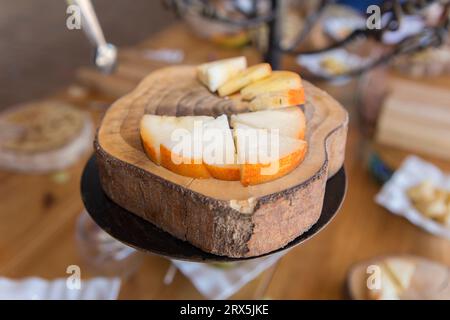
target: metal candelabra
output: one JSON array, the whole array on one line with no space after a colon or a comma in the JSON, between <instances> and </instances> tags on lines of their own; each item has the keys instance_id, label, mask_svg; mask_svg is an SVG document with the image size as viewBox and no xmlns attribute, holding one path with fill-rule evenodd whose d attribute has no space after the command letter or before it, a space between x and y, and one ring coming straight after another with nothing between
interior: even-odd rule
<instances>
[{"instance_id":1,"label":"metal candelabra","mask_svg":"<svg viewBox=\"0 0 450 320\"><path fill-rule=\"evenodd\" d=\"M268 45L264 57L276 70L280 67L280 61L283 54L294 55L303 55L321 53L346 46L357 40L371 39L382 45L381 40L385 32L398 30L404 15L419 14L430 5L434 3L440 3L443 7L442 15L435 25L427 27L418 33L407 37L395 45L391 46L388 52L357 68L349 69L344 73L329 78L356 76L381 64L386 63L396 56L422 50L429 47L436 47L441 45L448 34L450 23L450 0L384 0L380 7L381 15L387 17L379 29L362 28L355 30L342 40L336 41L324 47L310 51L302 51L302 46L313 28L319 21L323 13L328 6L336 2L335 0L319 0L313 12L309 13L302 29L297 35L294 41L288 46L282 46L281 41L282 30L281 21L281 0L253 0L245 1L245 8L242 1L230 0L227 12L219 11L212 1L202 0L164 0L163 2L167 8L173 10L178 16L182 17L188 12L194 12L204 18L227 25L245 28L253 28L265 23L268 27ZM265 11L261 13L261 3L265 3Z\"/></svg>"}]
</instances>

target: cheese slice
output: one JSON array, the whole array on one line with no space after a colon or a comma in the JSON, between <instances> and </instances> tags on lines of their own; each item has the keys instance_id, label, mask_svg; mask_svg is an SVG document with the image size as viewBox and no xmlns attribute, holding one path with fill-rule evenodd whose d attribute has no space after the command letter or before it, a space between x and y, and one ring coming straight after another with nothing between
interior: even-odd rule
<instances>
[{"instance_id":1,"label":"cheese slice","mask_svg":"<svg viewBox=\"0 0 450 320\"><path fill-rule=\"evenodd\" d=\"M250 67L240 72L235 76L228 80L228 81L218 88L218 93L221 97L229 95L234 93L238 91L244 87L256 81L267 77L271 74L272 70L270 65L266 63L262 63Z\"/></svg>"},{"instance_id":2,"label":"cheese slice","mask_svg":"<svg viewBox=\"0 0 450 320\"><path fill-rule=\"evenodd\" d=\"M215 92L221 86L234 76L247 67L247 62L244 56L220 60L202 64L197 67L197 77L211 92Z\"/></svg>"},{"instance_id":3,"label":"cheese slice","mask_svg":"<svg viewBox=\"0 0 450 320\"><path fill-rule=\"evenodd\" d=\"M181 175L197 178L208 178L210 175L204 164L202 158L203 142L202 129L204 123L215 119L211 117L201 116L173 117L174 116L144 115L141 121L140 132L144 150L151 160L157 164L162 166L171 171Z\"/></svg>"},{"instance_id":4,"label":"cheese slice","mask_svg":"<svg viewBox=\"0 0 450 320\"><path fill-rule=\"evenodd\" d=\"M251 127L238 123L234 126L234 135L236 142L237 155L241 170L240 182L245 186L254 185L274 180L287 174L296 168L304 159L307 149L307 144L305 141L284 136L279 135L277 130L260 129Z\"/></svg>"},{"instance_id":5,"label":"cheese slice","mask_svg":"<svg viewBox=\"0 0 450 320\"><path fill-rule=\"evenodd\" d=\"M203 161L212 177L222 180L234 181L240 179L240 168L237 162L236 152L231 130L229 126L227 115L223 115L213 120L205 122L203 128Z\"/></svg>"},{"instance_id":6,"label":"cheese slice","mask_svg":"<svg viewBox=\"0 0 450 320\"><path fill-rule=\"evenodd\" d=\"M241 95L244 100L251 100L258 96L258 95L273 91L292 90L303 90L302 84L300 76L296 73L289 71L273 71L270 76L261 80L255 82L247 86L241 90Z\"/></svg>"},{"instance_id":7,"label":"cheese slice","mask_svg":"<svg viewBox=\"0 0 450 320\"><path fill-rule=\"evenodd\" d=\"M406 259L402 258L389 258L384 261L386 268L401 291L406 290L410 285L411 280L414 273L416 269L416 265Z\"/></svg>"},{"instance_id":8,"label":"cheese slice","mask_svg":"<svg viewBox=\"0 0 450 320\"><path fill-rule=\"evenodd\" d=\"M251 127L263 129L278 129L280 135L298 139L305 139L306 121L303 111L300 107L289 107L287 108L283 108L271 110L260 111L231 115L231 123L232 127L235 127L237 123L243 124Z\"/></svg>"},{"instance_id":9,"label":"cheese slice","mask_svg":"<svg viewBox=\"0 0 450 320\"><path fill-rule=\"evenodd\" d=\"M383 266L381 268L381 285L380 289L375 289L369 290L369 298L373 300L399 300L399 290L391 276L388 270Z\"/></svg>"},{"instance_id":10,"label":"cheese slice","mask_svg":"<svg viewBox=\"0 0 450 320\"><path fill-rule=\"evenodd\" d=\"M305 95L303 89L283 89L285 90L270 91L257 95L254 99L250 101L249 105L249 109L252 111L281 108L285 107L301 105L305 103Z\"/></svg>"},{"instance_id":11,"label":"cheese slice","mask_svg":"<svg viewBox=\"0 0 450 320\"><path fill-rule=\"evenodd\" d=\"M413 275L416 269L416 265L407 259L401 258L388 258L380 264L381 274L381 287L378 289L368 289L368 298L376 300L399 300L404 291L409 288Z\"/></svg>"}]
</instances>

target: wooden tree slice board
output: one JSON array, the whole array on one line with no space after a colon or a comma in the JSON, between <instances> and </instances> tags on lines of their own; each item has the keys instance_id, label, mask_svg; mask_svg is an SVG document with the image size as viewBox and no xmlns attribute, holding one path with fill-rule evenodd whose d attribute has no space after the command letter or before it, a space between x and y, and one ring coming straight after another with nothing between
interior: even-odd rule
<instances>
[{"instance_id":1,"label":"wooden tree slice board","mask_svg":"<svg viewBox=\"0 0 450 320\"><path fill-rule=\"evenodd\" d=\"M277 180L256 186L244 187L237 181L224 181L213 179L195 179L175 174L151 162L143 151L139 134L139 121L145 113L173 115L212 115L229 114L247 111L248 105L237 98L222 99L212 94L196 80L194 66L177 66L157 70L144 79L136 89L113 104L106 114L96 137L95 146L101 182L105 193L119 205L151 222L179 239L185 240L207 252L234 257L244 257L260 255L282 247L310 228L319 218L322 207L326 181L343 166L348 120L347 112L329 95L310 84L305 82L307 100L304 109L307 120L307 140L310 147L303 163L289 174Z\"/></svg>"},{"instance_id":2,"label":"wooden tree slice board","mask_svg":"<svg viewBox=\"0 0 450 320\"><path fill-rule=\"evenodd\" d=\"M435 299L450 300L450 267L434 262L424 258L413 256L399 256L414 263L416 268L412 276L410 286L398 298L406 300L417 299ZM352 267L349 272L347 279L347 290L350 298L357 300L364 300L368 299L367 279L371 275L367 271L368 266L378 264L388 257L379 257L358 264Z\"/></svg>"},{"instance_id":3,"label":"wooden tree slice board","mask_svg":"<svg viewBox=\"0 0 450 320\"><path fill-rule=\"evenodd\" d=\"M345 170L341 168L334 176L327 181L323 207L318 221L307 231L286 245L274 251L258 256L235 258L216 255L203 251L189 243L178 239L149 222L119 206L106 195L101 185L95 156L91 156L84 169L81 181L81 195L86 210L96 224L115 239L142 252L162 256L166 258L186 261L207 263L216 262L231 262L254 259L292 249L310 239L327 226L336 215L344 199L347 185Z\"/></svg>"}]
</instances>

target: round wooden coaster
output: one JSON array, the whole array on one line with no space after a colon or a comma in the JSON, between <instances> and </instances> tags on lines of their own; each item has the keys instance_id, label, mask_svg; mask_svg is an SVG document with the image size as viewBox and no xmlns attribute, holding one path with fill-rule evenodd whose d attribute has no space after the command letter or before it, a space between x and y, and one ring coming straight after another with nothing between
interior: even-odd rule
<instances>
[{"instance_id":1,"label":"round wooden coaster","mask_svg":"<svg viewBox=\"0 0 450 320\"><path fill-rule=\"evenodd\" d=\"M0 114L0 167L7 169L29 172L43 172L62 169L77 161L92 145L93 133L93 125L89 115L65 103L54 101L45 101L37 103L28 104L12 108Z\"/></svg>"},{"instance_id":2,"label":"round wooden coaster","mask_svg":"<svg viewBox=\"0 0 450 320\"><path fill-rule=\"evenodd\" d=\"M96 223L111 236L132 247L148 253L160 255L168 258L196 262L228 262L258 258L292 248L311 238L325 227L333 218L340 208L346 192L347 182L344 168L340 169L334 176L327 181L323 206L319 220L307 231L284 247L266 254L254 257L242 258L233 258L206 253L187 242L182 241L163 231L151 223L124 209L108 198L103 191L100 182L95 157L92 157L87 164L82 175L81 186L81 195L87 211Z\"/></svg>"}]
</instances>

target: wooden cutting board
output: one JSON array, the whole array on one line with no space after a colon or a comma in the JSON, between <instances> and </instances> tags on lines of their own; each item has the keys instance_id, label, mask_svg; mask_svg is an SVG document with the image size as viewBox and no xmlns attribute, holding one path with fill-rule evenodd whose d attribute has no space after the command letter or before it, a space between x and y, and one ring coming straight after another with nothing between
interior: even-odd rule
<instances>
[{"instance_id":1,"label":"wooden cutting board","mask_svg":"<svg viewBox=\"0 0 450 320\"><path fill-rule=\"evenodd\" d=\"M427 155L445 160L450 160L450 93L448 84L444 82L441 86L433 85L424 81L416 81L408 80L401 78L392 76L389 80L389 86L390 92L386 98L383 105L378 122L375 140L379 145L397 148L401 150Z\"/></svg>"},{"instance_id":2,"label":"wooden cutting board","mask_svg":"<svg viewBox=\"0 0 450 320\"><path fill-rule=\"evenodd\" d=\"M326 181L340 169L343 164L348 121L348 114L337 102L324 92L305 81L307 101L304 108L307 121L307 138L309 149L303 163L289 174L277 180L260 185L245 187L238 181L224 181L213 179L195 179L175 174L151 162L144 153L139 134L139 121L145 113L172 115L212 115L229 114L247 111L247 104L238 99L224 99L212 94L196 80L194 66L177 66L157 70L144 79L136 89L113 104L106 114L96 137L95 146L101 182L106 194L119 205L151 222L180 239L185 240L207 252L234 257L254 256L270 252L285 245L307 230L318 220L322 207Z\"/></svg>"}]
</instances>

